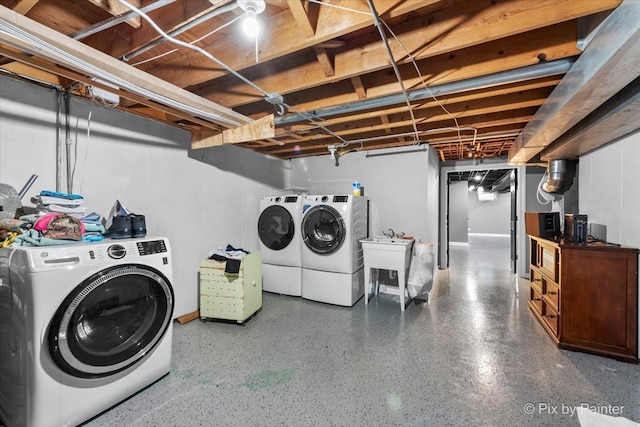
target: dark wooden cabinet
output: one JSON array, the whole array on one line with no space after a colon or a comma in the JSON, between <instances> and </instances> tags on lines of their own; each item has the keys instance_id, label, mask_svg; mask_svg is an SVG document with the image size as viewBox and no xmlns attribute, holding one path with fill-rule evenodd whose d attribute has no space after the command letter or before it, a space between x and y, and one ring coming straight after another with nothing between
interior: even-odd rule
<instances>
[{"instance_id":1,"label":"dark wooden cabinet","mask_svg":"<svg viewBox=\"0 0 640 427\"><path fill-rule=\"evenodd\" d=\"M530 236L531 262L529 307L544 328L560 348L591 353L633 363L638 363L638 250L614 245L598 244L575 245L552 241Z\"/></svg>"}]
</instances>

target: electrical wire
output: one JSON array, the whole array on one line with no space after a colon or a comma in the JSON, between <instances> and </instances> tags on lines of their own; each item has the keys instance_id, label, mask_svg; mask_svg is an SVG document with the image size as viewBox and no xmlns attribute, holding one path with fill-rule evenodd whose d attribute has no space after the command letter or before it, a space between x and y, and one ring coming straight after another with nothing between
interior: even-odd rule
<instances>
[{"instance_id":1,"label":"electrical wire","mask_svg":"<svg viewBox=\"0 0 640 427\"><path fill-rule=\"evenodd\" d=\"M329 1L313 0L307 0L311 3L314 3L319 4L323 6L327 6L346 11L365 15L369 16L373 16L371 12L362 11L342 6L334 5L328 2Z\"/></svg>"},{"instance_id":2,"label":"electrical wire","mask_svg":"<svg viewBox=\"0 0 640 427\"><path fill-rule=\"evenodd\" d=\"M391 62L391 64L405 99L408 110L411 117L411 121L415 132L414 139L414 144L419 144L419 140L417 127L415 117L413 111L407 92L403 83L403 80L396 62L394 58L387 38L382 27L381 20L375 8L375 6L372 0L367 0L374 19L374 25L379 32L383 43L386 49Z\"/></svg>"},{"instance_id":3,"label":"electrical wire","mask_svg":"<svg viewBox=\"0 0 640 427\"><path fill-rule=\"evenodd\" d=\"M223 29L232 24L243 17L243 15L239 15L229 22L200 37L188 43L191 45L195 44ZM131 64L133 66L141 65L145 63L150 62L178 51L180 48L176 48L162 54L160 54L154 57Z\"/></svg>"},{"instance_id":4,"label":"electrical wire","mask_svg":"<svg viewBox=\"0 0 640 427\"><path fill-rule=\"evenodd\" d=\"M394 38L398 43L401 48L405 53L414 67L418 76L420 79L422 84L432 98L444 111L448 115L452 118L454 122L456 127L460 127L457 118L452 114L451 114L441 101L440 102L432 92L430 88L427 84L417 64L416 60L410 52L406 49L404 45L397 36L391 29L385 21L381 19L381 21L385 26L389 32ZM458 131L458 135L460 142L459 147L462 151L463 147L462 139L460 134Z\"/></svg>"},{"instance_id":5,"label":"electrical wire","mask_svg":"<svg viewBox=\"0 0 640 427\"><path fill-rule=\"evenodd\" d=\"M128 7L138 14L154 28L162 37L171 42L203 54L206 57L225 69L236 77L256 90L267 98L272 98L273 94L267 92L212 55L201 48L176 39L170 36L166 33L146 14L124 0L117 0L122 4ZM348 142L325 126L320 124L309 115L295 109L291 106L283 102L282 101L281 105L303 116L312 123L318 127L324 130L334 137L341 141L344 146L348 145Z\"/></svg>"}]
</instances>

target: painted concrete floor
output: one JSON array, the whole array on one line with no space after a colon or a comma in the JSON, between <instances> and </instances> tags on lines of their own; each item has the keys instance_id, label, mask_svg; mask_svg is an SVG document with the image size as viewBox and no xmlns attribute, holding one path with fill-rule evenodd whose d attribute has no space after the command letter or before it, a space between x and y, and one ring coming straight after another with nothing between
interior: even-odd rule
<instances>
[{"instance_id":1,"label":"painted concrete floor","mask_svg":"<svg viewBox=\"0 0 640 427\"><path fill-rule=\"evenodd\" d=\"M428 303L410 303L402 314L396 296L378 294L366 308L362 299L352 308L333 306L292 297L264 293L263 309L244 326L226 323L194 321L174 328L173 369L168 376L90 422L88 426L523 426L580 426L574 407L585 404L601 412L619 415L640 423L640 367L602 357L557 349L527 308L527 282L509 273L508 238L471 236L469 247L451 246L450 269L440 271Z\"/></svg>"}]
</instances>

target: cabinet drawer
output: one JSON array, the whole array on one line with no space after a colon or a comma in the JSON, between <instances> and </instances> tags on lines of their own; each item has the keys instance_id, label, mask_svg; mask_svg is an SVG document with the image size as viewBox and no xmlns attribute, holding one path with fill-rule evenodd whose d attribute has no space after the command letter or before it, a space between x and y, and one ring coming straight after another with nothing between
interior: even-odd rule
<instances>
[{"instance_id":1,"label":"cabinet drawer","mask_svg":"<svg viewBox=\"0 0 640 427\"><path fill-rule=\"evenodd\" d=\"M553 333L556 337L558 336L559 314L548 304L543 304L544 311L543 314L543 319L547 326L551 329Z\"/></svg>"},{"instance_id":2,"label":"cabinet drawer","mask_svg":"<svg viewBox=\"0 0 640 427\"><path fill-rule=\"evenodd\" d=\"M531 276L530 285L538 294L542 295L543 293L543 279L541 273L536 270L537 269L531 268Z\"/></svg>"},{"instance_id":3,"label":"cabinet drawer","mask_svg":"<svg viewBox=\"0 0 640 427\"><path fill-rule=\"evenodd\" d=\"M552 306L555 311L558 311L559 304L559 300L560 288L556 283L550 281L546 281L543 294L545 300L548 304Z\"/></svg>"},{"instance_id":4,"label":"cabinet drawer","mask_svg":"<svg viewBox=\"0 0 640 427\"><path fill-rule=\"evenodd\" d=\"M541 295L539 293L538 294L534 288L530 288L530 302L534 309L541 315L543 314L543 304Z\"/></svg>"}]
</instances>

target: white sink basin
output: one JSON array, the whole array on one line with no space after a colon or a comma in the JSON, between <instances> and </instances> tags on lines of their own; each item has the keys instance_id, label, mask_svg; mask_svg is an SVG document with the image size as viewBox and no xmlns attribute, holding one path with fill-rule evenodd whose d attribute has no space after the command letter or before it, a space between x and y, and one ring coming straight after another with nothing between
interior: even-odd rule
<instances>
[{"instance_id":1,"label":"white sink basin","mask_svg":"<svg viewBox=\"0 0 640 427\"><path fill-rule=\"evenodd\" d=\"M380 237L374 237L360 240L363 248L364 256L364 263L366 268L376 268L392 270L404 270L409 266L411 251L414 240L398 238Z\"/></svg>"},{"instance_id":2,"label":"white sink basin","mask_svg":"<svg viewBox=\"0 0 640 427\"><path fill-rule=\"evenodd\" d=\"M414 241L413 239L393 238L388 237L384 236L374 236L376 237L361 240L360 242L363 243L367 242L376 243L389 244L398 245L411 246Z\"/></svg>"},{"instance_id":3,"label":"white sink basin","mask_svg":"<svg viewBox=\"0 0 640 427\"><path fill-rule=\"evenodd\" d=\"M398 280L399 288L396 293L400 296L401 310L404 311L405 305L406 274L411 262L411 251L414 241L413 239L409 239L382 237L375 237L360 240L363 249L365 281L365 304L368 304L369 294L369 290L371 286L371 270L376 269L395 270L398 274Z\"/></svg>"}]
</instances>

